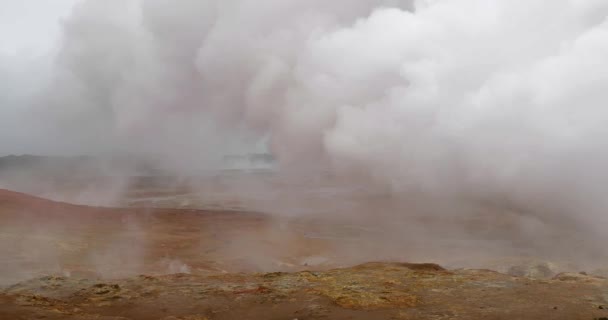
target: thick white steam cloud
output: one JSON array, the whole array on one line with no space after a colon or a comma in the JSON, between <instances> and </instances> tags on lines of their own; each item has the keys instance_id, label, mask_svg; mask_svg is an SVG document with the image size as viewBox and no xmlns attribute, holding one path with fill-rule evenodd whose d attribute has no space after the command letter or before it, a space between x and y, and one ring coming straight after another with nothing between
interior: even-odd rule
<instances>
[{"instance_id":1,"label":"thick white steam cloud","mask_svg":"<svg viewBox=\"0 0 608 320\"><path fill-rule=\"evenodd\" d=\"M603 220L608 204L603 192L608 180L608 130L605 124L608 114L608 0L531 0L527 1L477 0L336 0L332 1L310 0L206 0L87 0L79 2L63 22L63 35L47 87L30 99L29 113L39 121L26 117L43 135L77 150L129 150L133 152L169 154L180 165L188 158L194 166L211 153L268 139L269 148L287 168L318 162L342 173L369 176L397 191L412 190L498 202L516 209L579 215ZM1 112L11 112L10 103Z\"/></svg>"}]
</instances>

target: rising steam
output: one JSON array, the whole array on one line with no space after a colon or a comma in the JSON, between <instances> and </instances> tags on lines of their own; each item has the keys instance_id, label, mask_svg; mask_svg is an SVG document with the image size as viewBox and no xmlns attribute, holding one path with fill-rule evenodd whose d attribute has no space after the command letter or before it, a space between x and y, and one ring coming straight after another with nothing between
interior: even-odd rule
<instances>
[{"instance_id":1,"label":"rising steam","mask_svg":"<svg viewBox=\"0 0 608 320\"><path fill-rule=\"evenodd\" d=\"M87 0L78 2L62 22L62 36L49 68L13 70L2 83L2 114L18 113L13 105L28 105L19 109L19 128L9 132L12 136L24 136L41 150L59 152L130 152L162 155L175 168L190 168L206 165L214 155L246 149L265 141L286 170L315 162L342 174L365 176L397 193L412 191L493 202L519 210L578 217L591 225L605 220L608 148L605 121L608 117L608 2L603 0L532 0L524 2L492 0L369 0L351 1L157 0L103 1ZM32 77L44 83L15 97L13 87ZM10 140L0 140L2 149L11 152ZM4 58L7 63L19 58Z\"/></svg>"}]
</instances>

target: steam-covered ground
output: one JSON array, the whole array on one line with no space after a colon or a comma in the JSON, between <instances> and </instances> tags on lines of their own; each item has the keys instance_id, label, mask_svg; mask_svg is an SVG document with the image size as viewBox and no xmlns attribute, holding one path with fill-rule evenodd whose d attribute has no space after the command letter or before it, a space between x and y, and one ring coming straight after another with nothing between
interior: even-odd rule
<instances>
[{"instance_id":1,"label":"steam-covered ground","mask_svg":"<svg viewBox=\"0 0 608 320\"><path fill-rule=\"evenodd\" d=\"M248 271L289 271L311 268L323 269L373 261L432 262L451 268L484 268L516 274L549 277L561 271L584 271L605 274L608 263L603 243L584 226L564 217L546 217L541 213L518 210L499 204L419 196L397 197L352 181L337 180L326 174L305 178L283 176L271 171L241 171L219 172L212 176L183 178L157 177L79 179L40 179L31 187L25 183L15 184L24 190L59 202L54 202L7 191L2 194L0 235L3 239L1 249L6 262L1 273L4 284L47 273L76 274L98 277L116 277L148 273Z\"/></svg>"},{"instance_id":2,"label":"steam-covered ground","mask_svg":"<svg viewBox=\"0 0 608 320\"><path fill-rule=\"evenodd\" d=\"M534 258L495 260L497 268L506 268L510 275L487 270L444 269L435 264L371 263L335 270L340 265L354 266L355 260L371 259L374 247L378 258L393 253L393 259L413 259L416 249L437 247L427 255L449 260L451 255L446 245L443 252L437 252L440 234L421 235L415 243L394 239L392 243L374 233L374 228L357 222L316 224L304 219L277 219L271 215L247 212L183 209L99 208L58 203L9 191L0 191L0 227L2 264L0 270L5 287L0 293L0 318L13 319L135 320L307 319L489 319L604 319L608 314L608 281L594 274L572 273L555 274L560 267ZM472 243L461 260L480 256L497 258L500 252L477 254ZM455 244L461 251L466 248L461 244Z\"/></svg>"},{"instance_id":3,"label":"steam-covered ground","mask_svg":"<svg viewBox=\"0 0 608 320\"><path fill-rule=\"evenodd\" d=\"M46 317L50 319L89 319L98 315L105 319L232 319L269 314L275 317L351 319L385 318L422 319L447 317L469 319L515 315L519 318L588 319L604 316L608 303L608 286L601 276L606 274L607 259L601 255L602 244L594 243L584 228L564 220L543 221L543 216L486 203L461 202L421 197L397 198L360 184L339 180L327 174L306 177L282 176L272 171L226 171L205 177L139 177L117 182L116 178L40 180L32 186L23 181L16 185L64 203L6 190L0 191L0 283L5 289L0 295L0 316ZM436 262L451 270L462 268L485 268L503 272L475 271L444 271L438 268L394 265L387 262ZM372 261L384 261L388 263L330 271L338 267L349 267ZM306 270L315 271L306 273L255 275L256 272L298 272Z\"/></svg>"}]
</instances>

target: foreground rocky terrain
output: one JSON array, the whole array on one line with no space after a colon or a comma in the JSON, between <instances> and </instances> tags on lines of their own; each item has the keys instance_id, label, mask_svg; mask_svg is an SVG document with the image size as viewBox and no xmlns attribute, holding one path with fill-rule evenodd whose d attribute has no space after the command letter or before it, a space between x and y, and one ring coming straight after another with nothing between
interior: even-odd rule
<instances>
[{"instance_id":1,"label":"foreground rocky terrain","mask_svg":"<svg viewBox=\"0 0 608 320\"><path fill-rule=\"evenodd\" d=\"M550 280L534 280L527 278L510 276L487 270L446 270L434 264L368 263L356 267L318 272L304 271L292 273L230 274L207 276L180 274L160 276L142 276L112 281L99 281L49 276L19 283L8 288L0 294L0 319L102 319L107 320L130 319L197 320L210 319L570 319L606 319L608 315L608 283L606 279L580 274L561 274Z\"/></svg>"},{"instance_id":2,"label":"foreground rocky terrain","mask_svg":"<svg viewBox=\"0 0 608 320\"><path fill-rule=\"evenodd\" d=\"M241 319L579 319L587 320L608 319L608 281L604 278L605 270L587 269L585 274L579 266L539 260L534 257L509 257L500 253L469 250L460 260L470 262L464 266L404 263L415 253L427 251L426 255L446 258L452 247L443 244L451 241L445 232L443 242L429 242L433 235L425 237L411 232L410 238L378 237L379 231L369 226L369 220L328 220L291 218L283 219L259 213L234 211L134 207L126 208L105 208L62 203L0 189L0 319L160 319L164 320ZM492 217L485 220L469 222L474 230L480 230L488 220L497 225L488 235L512 232ZM494 256L491 263L481 264L471 259L477 254ZM440 226L427 219L429 230L440 230ZM399 225L397 230L413 232L415 228ZM415 222L418 217L413 216L407 221Z\"/></svg>"}]
</instances>

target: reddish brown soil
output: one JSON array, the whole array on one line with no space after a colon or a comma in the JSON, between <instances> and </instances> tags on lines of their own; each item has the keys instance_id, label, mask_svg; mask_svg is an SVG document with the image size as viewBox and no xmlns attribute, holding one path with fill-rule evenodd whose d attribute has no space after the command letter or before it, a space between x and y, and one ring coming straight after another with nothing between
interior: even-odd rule
<instances>
[{"instance_id":1,"label":"reddish brown soil","mask_svg":"<svg viewBox=\"0 0 608 320\"><path fill-rule=\"evenodd\" d=\"M0 248L6 263L0 267L3 282L56 272L62 274L102 277L121 277L145 273L162 274L181 270L196 273L277 270L293 270L299 258L324 252L327 245L323 240L310 239L290 228L279 228L276 221L263 214L230 211L130 208L102 208L74 205L51 201L0 189L0 235L4 243Z\"/></svg>"}]
</instances>

